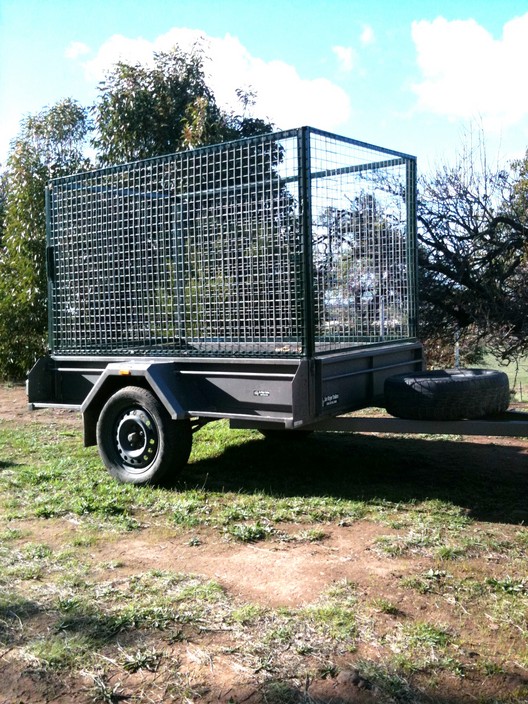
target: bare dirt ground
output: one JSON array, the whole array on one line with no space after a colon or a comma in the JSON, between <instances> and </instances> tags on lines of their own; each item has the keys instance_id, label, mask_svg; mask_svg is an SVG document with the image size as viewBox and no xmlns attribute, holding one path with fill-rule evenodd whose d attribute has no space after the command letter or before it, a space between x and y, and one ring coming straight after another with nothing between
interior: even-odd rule
<instances>
[{"instance_id":1,"label":"bare dirt ground","mask_svg":"<svg viewBox=\"0 0 528 704\"><path fill-rule=\"evenodd\" d=\"M111 570L113 579L154 569L197 574L217 581L240 604L251 603L273 608L299 608L312 604L333 585L348 580L358 585L358 595L367 600L385 598L398 605L399 613L405 617L426 619L431 606L425 597L400 586L402 576L431 568L431 561L421 557L388 559L372 549L377 536L390 534L390 528L366 521L359 521L348 526L324 526L325 540L315 543L276 542L253 544L228 543L213 531L198 528L195 544L189 545L189 536L174 532L145 528L138 534L120 535L116 542L92 547L94 564L115 561L119 566ZM241 669L219 656L212 662L199 658L198 646L175 644L173 654L182 664L186 659L196 675L215 681L214 687L191 701L212 702L273 702L272 698L263 697L246 682L240 685ZM4 689L0 685L0 704L38 704L46 702L89 702L90 698L72 690L72 683L64 682L60 688L51 689L28 671L22 672L8 659L3 667L0 654L0 670L3 674ZM345 669L338 678L320 677L306 684L304 701L366 704L377 701L376 693L359 678ZM0 386L0 419L21 423L40 422L81 429L81 420L78 414L63 410L28 410L23 386ZM498 682L485 677L477 690L473 683L465 694L459 680L441 683L446 693L441 702L492 701ZM75 523L64 520L29 521L20 526L48 545L60 544L77 529ZM509 455L508 472L525 472L528 461L528 439L505 438L493 440L494 447L508 447L516 450ZM489 558L464 561L462 570L475 574L489 572ZM119 681L123 691L144 690L145 682L139 686L138 674L129 674L128 679ZM509 674L505 687L514 690L517 685L528 686L528 680L518 672ZM226 638L226 633L208 634L208 649L220 645ZM478 461L482 460L482 446L488 439L476 438L471 441ZM448 623L452 615L439 613L441 602L435 602L433 618ZM492 451L485 471L500 471ZM122 700L147 702L164 700L150 698L154 689L145 698L130 696ZM368 644L363 644L357 656L370 657ZM471 641L471 622L464 623L466 641ZM515 530L515 526L503 525L504 535ZM464 453L465 461L470 456L471 447L468 443ZM294 525L280 527L287 531L296 529ZM389 624L391 616L380 615ZM206 646L201 641L200 653Z\"/></svg>"}]
</instances>

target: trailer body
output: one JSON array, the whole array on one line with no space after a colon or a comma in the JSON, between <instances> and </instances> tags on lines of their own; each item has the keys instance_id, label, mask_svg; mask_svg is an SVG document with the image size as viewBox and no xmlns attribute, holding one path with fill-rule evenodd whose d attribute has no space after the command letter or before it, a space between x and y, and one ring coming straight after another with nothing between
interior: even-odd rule
<instances>
[{"instance_id":1,"label":"trailer body","mask_svg":"<svg viewBox=\"0 0 528 704\"><path fill-rule=\"evenodd\" d=\"M170 431L225 417L238 427L299 430L344 413L382 403L384 379L399 372L419 372L423 367L422 347L417 339L416 248L416 161L413 156L305 127L54 179L47 190L47 257L49 288L49 353L36 363L28 378L28 397L31 407L64 406L83 412L86 444L118 442L117 462L132 464L132 482L156 478L136 468L149 459L131 460L149 441L159 455L163 427L153 441L150 429L157 413ZM158 404L141 416L138 392L126 406L126 388L144 389Z\"/></svg>"}]
</instances>

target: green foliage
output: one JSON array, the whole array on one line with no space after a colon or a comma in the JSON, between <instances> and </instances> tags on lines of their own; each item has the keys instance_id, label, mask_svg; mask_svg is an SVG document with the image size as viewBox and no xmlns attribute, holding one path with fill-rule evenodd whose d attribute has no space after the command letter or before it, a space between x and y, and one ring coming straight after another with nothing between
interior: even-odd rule
<instances>
[{"instance_id":1,"label":"green foliage","mask_svg":"<svg viewBox=\"0 0 528 704\"><path fill-rule=\"evenodd\" d=\"M4 238L5 224L5 217L7 202L7 176L5 172L1 172L0 175L0 248L2 247Z\"/></svg>"},{"instance_id":2,"label":"green foliage","mask_svg":"<svg viewBox=\"0 0 528 704\"><path fill-rule=\"evenodd\" d=\"M204 56L202 49L198 46L188 53L176 47L172 51L155 53L152 66L118 62L100 85L100 97L93 110L97 131L92 143L98 151L99 162L103 165L121 163L175 152L199 146L270 131L271 125L264 121L224 112L218 107L214 94L207 84L203 66ZM251 95L240 91L239 97L245 109L251 100Z\"/></svg>"},{"instance_id":3,"label":"green foliage","mask_svg":"<svg viewBox=\"0 0 528 704\"><path fill-rule=\"evenodd\" d=\"M87 110L74 100L68 98L59 101L50 108L45 108L35 115L27 117L23 122L19 139L26 144L42 166L47 168L47 178L64 175L76 170L82 170L90 167L90 162L84 155L87 136L92 127Z\"/></svg>"},{"instance_id":4,"label":"green foliage","mask_svg":"<svg viewBox=\"0 0 528 704\"><path fill-rule=\"evenodd\" d=\"M5 172L2 177L0 246L0 377L15 379L23 378L38 356L44 351L47 326L46 299L45 238L45 186L50 177L86 167L87 163L82 154L84 140L89 128L86 110L68 98L24 120L20 134L12 144Z\"/></svg>"},{"instance_id":5,"label":"green foliage","mask_svg":"<svg viewBox=\"0 0 528 704\"><path fill-rule=\"evenodd\" d=\"M243 115L222 111L206 81L203 65L203 51L198 47L188 54L176 47L173 51L155 54L152 67L120 62L109 73L100 87L100 99L90 110L67 98L24 119L19 135L12 144L5 170L0 176L0 379L23 379L36 359L45 351L47 332L47 288L45 264L45 187L50 178L89 169L91 165L85 154L89 135L95 127L92 145L96 150L97 161L102 165L123 162L270 131L271 125L265 121L245 115L252 100L251 92L238 91Z\"/></svg>"},{"instance_id":6,"label":"green foliage","mask_svg":"<svg viewBox=\"0 0 528 704\"><path fill-rule=\"evenodd\" d=\"M22 378L37 356L44 348L44 333L46 328L45 297L46 286L44 237L45 227L44 191L46 169L28 143L21 139L15 145L9 158L6 178L7 184L3 239L0 254L0 376L11 378Z\"/></svg>"},{"instance_id":7,"label":"green foliage","mask_svg":"<svg viewBox=\"0 0 528 704\"><path fill-rule=\"evenodd\" d=\"M249 524L235 524L228 527L228 533L234 538L242 542L247 542L249 543L264 540L272 534L273 529L267 525L263 525L259 522L253 525Z\"/></svg>"}]
</instances>

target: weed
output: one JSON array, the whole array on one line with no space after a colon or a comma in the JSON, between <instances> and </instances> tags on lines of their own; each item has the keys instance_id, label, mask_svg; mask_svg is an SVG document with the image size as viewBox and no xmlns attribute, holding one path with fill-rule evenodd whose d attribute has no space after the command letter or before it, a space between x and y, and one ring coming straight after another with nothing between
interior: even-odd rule
<instances>
[{"instance_id":1,"label":"weed","mask_svg":"<svg viewBox=\"0 0 528 704\"><path fill-rule=\"evenodd\" d=\"M110 685L102 675L92 675L93 685L90 691L92 701L96 704L115 704L120 701L127 699L122 693L123 691L120 682L113 686Z\"/></svg>"},{"instance_id":2,"label":"weed","mask_svg":"<svg viewBox=\"0 0 528 704\"><path fill-rule=\"evenodd\" d=\"M351 605L356 604L356 596L357 584L347 579L343 579L332 586L327 592L327 597L331 600L337 601Z\"/></svg>"},{"instance_id":3,"label":"weed","mask_svg":"<svg viewBox=\"0 0 528 704\"><path fill-rule=\"evenodd\" d=\"M479 669L484 675L488 677L496 675L500 675L504 673L504 669L502 665L496 662L487 660L479 662Z\"/></svg>"},{"instance_id":4,"label":"weed","mask_svg":"<svg viewBox=\"0 0 528 704\"><path fill-rule=\"evenodd\" d=\"M413 589L424 595L430 593L438 591L450 577L445 571L439 570L435 570L431 568L425 572L418 575L413 575L402 579L402 585Z\"/></svg>"},{"instance_id":5,"label":"weed","mask_svg":"<svg viewBox=\"0 0 528 704\"><path fill-rule=\"evenodd\" d=\"M331 663L330 664L320 667L317 674L321 679L334 678L338 676L339 668L335 664Z\"/></svg>"},{"instance_id":6,"label":"weed","mask_svg":"<svg viewBox=\"0 0 528 704\"><path fill-rule=\"evenodd\" d=\"M416 698L412 688L408 680L390 664L380 663L367 660L359 660L354 663L355 669L380 692L381 696L391 702L396 702L399 704L413 704L421 699Z\"/></svg>"},{"instance_id":7,"label":"weed","mask_svg":"<svg viewBox=\"0 0 528 704\"><path fill-rule=\"evenodd\" d=\"M302 613L305 619L309 621L310 625L323 635L340 642L346 642L348 647L352 646L358 634L356 585L348 580L343 580L329 589L321 603L305 608Z\"/></svg>"},{"instance_id":8,"label":"weed","mask_svg":"<svg viewBox=\"0 0 528 704\"><path fill-rule=\"evenodd\" d=\"M71 669L78 669L82 663L86 663L86 659L93 648L93 644L90 638L83 634L73 633L62 633L58 634L53 634L45 638L35 641L28 646L28 650L31 656L36 659L41 667L58 670Z\"/></svg>"},{"instance_id":9,"label":"weed","mask_svg":"<svg viewBox=\"0 0 528 704\"><path fill-rule=\"evenodd\" d=\"M328 537L327 533L323 530L315 528L304 530L299 532L297 536L297 540L302 541L314 543L315 542L319 542L324 540Z\"/></svg>"},{"instance_id":10,"label":"weed","mask_svg":"<svg viewBox=\"0 0 528 704\"><path fill-rule=\"evenodd\" d=\"M267 525L262 525L259 521L255 524L237 524L227 527L227 533L232 537L241 542L257 542L270 537L274 533L273 528Z\"/></svg>"},{"instance_id":11,"label":"weed","mask_svg":"<svg viewBox=\"0 0 528 704\"><path fill-rule=\"evenodd\" d=\"M465 550L461 547L455 547L444 545L446 546L440 546L436 551L436 556L439 560L444 561L456 560L461 557L465 554Z\"/></svg>"},{"instance_id":12,"label":"weed","mask_svg":"<svg viewBox=\"0 0 528 704\"><path fill-rule=\"evenodd\" d=\"M381 597L373 600L372 604L376 610L384 614L396 616L401 614L401 611L394 603L387 599Z\"/></svg>"},{"instance_id":13,"label":"weed","mask_svg":"<svg viewBox=\"0 0 528 704\"><path fill-rule=\"evenodd\" d=\"M105 570L116 570L124 566L125 563L119 560L111 560L109 561L100 563L99 568Z\"/></svg>"},{"instance_id":14,"label":"weed","mask_svg":"<svg viewBox=\"0 0 528 704\"><path fill-rule=\"evenodd\" d=\"M290 684L283 681L270 681L263 687L263 701L267 704L299 704L301 700L299 691Z\"/></svg>"},{"instance_id":15,"label":"weed","mask_svg":"<svg viewBox=\"0 0 528 704\"><path fill-rule=\"evenodd\" d=\"M494 592L515 595L528 595L528 579L523 578L519 580L508 576L502 579L490 578L486 578L486 583Z\"/></svg>"},{"instance_id":16,"label":"weed","mask_svg":"<svg viewBox=\"0 0 528 704\"><path fill-rule=\"evenodd\" d=\"M410 648L422 647L429 648L445 648L451 640L449 632L445 629L426 622L415 622L408 625L403 625L402 632L407 643Z\"/></svg>"},{"instance_id":17,"label":"weed","mask_svg":"<svg viewBox=\"0 0 528 704\"><path fill-rule=\"evenodd\" d=\"M146 670L152 672L157 672L161 659L161 653L152 648L143 649L139 648L134 652L126 652L124 649L120 648L122 657L121 664L124 669L133 673L142 670Z\"/></svg>"},{"instance_id":18,"label":"weed","mask_svg":"<svg viewBox=\"0 0 528 704\"><path fill-rule=\"evenodd\" d=\"M0 532L0 543L6 543L12 541L18 540L25 536L25 531L15 528L10 527Z\"/></svg>"},{"instance_id":19,"label":"weed","mask_svg":"<svg viewBox=\"0 0 528 704\"><path fill-rule=\"evenodd\" d=\"M236 609L231 612L230 619L234 622L244 626L254 624L262 618L266 614L265 610L262 606L253 604L246 604L241 607Z\"/></svg>"},{"instance_id":20,"label":"weed","mask_svg":"<svg viewBox=\"0 0 528 704\"><path fill-rule=\"evenodd\" d=\"M268 631L263 641L268 644L279 645L290 644L292 641L296 630L295 625L290 619L286 622L280 622Z\"/></svg>"},{"instance_id":21,"label":"weed","mask_svg":"<svg viewBox=\"0 0 528 704\"><path fill-rule=\"evenodd\" d=\"M306 613L315 626L320 629L333 639L343 641L349 641L354 639L358 633L356 618L355 614L348 607L332 604L326 604L309 608Z\"/></svg>"},{"instance_id":22,"label":"weed","mask_svg":"<svg viewBox=\"0 0 528 704\"><path fill-rule=\"evenodd\" d=\"M22 558L31 559L37 559L41 560L50 557L52 553L51 547L42 544L26 543L21 550Z\"/></svg>"},{"instance_id":23,"label":"weed","mask_svg":"<svg viewBox=\"0 0 528 704\"><path fill-rule=\"evenodd\" d=\"M40 580L44 577L45 573L43 566L36 563L24 563L5 568L5 574L12 579L20 581L36 581Z\"/></svg>"},{"instance_id":24,"label":"weed","mask_svg":"<svg viewBox=\"0 0 528 704\"><path fill-rule=\"evenodd\" d=\"M211 580L203 583L191 583L183 586L175 596L177 601L196 600L202 602L216 602L224 597L224 589L216 582Z\"/></svg>"},{"instance_id":25,"label":"weed","mask_svg":"<svg viewBox=\"0 0 528 704\"><path fill-rule=\"evenodd\" d=\"M410 623L399 624L397 630L388 637L388 641L395 654L393 660L399 671L409 674L421 670L426 670L432 667L439 669L447 669L454 673L460 664L450 656L448 649L454 639L448 629L427 622L415 621Z\"/></svg>"},{"instance_id":26,"label":"weed","mask_svg":"<svg viewBox=\"0 0 528 704\"><path fill-rule=\"evenodd\" d=\"M71 542L72 546L77 548L88 547L92 547L96 545L98 541L100 536L94 533L89 533L85 532L75 536Z\"/></svg>"}]
</instances>

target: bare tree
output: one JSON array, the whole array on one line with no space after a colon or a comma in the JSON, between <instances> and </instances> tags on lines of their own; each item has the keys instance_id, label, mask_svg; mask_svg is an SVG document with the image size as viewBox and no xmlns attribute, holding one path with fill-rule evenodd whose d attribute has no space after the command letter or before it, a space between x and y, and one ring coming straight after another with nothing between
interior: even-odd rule
<instances>
[{"instance_id":1,"label":"bare tree","mask_svg":"<svg viewBox=\"0 0 528 704\"><path fill-rule=\"evenodd\" d=\"M457 339L460 343L465 362L476 362L485 348L504 361L515 359L528 352L528 262L526 258L527 233L526 205L522 210L520 203L526 203L526 188L520 188L519 169L490 168L481 140L474 149L471 144L465 148L455 165L439 167L433 175L423 177L419 188L418 223L422 336L431 363L445 365Z\"/></svg>"}]
</instances>

